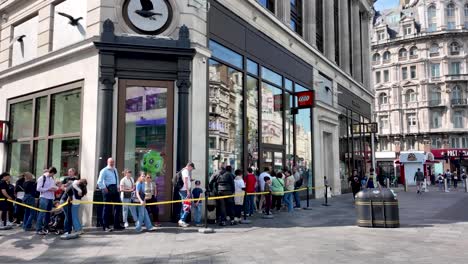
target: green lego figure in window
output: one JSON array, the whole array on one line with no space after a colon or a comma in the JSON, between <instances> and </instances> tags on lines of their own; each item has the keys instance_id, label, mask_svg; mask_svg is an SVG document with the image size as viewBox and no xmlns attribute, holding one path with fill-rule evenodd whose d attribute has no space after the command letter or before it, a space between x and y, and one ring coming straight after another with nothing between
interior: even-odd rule
<instances>
[{"instance_id":1,"label":"green lego figure in window","mask_svg":"<svg viewBox=\"0 0 468 264\"><path fill-rule=\"evenodd\" d=\"M143 156L143 158L141 162L141 166L144 172L149 173L154 177L155 176L160 176L163 169L164 161L164 160L159 152L152 150L151 150Z\"/></svg>"}]
</instances>

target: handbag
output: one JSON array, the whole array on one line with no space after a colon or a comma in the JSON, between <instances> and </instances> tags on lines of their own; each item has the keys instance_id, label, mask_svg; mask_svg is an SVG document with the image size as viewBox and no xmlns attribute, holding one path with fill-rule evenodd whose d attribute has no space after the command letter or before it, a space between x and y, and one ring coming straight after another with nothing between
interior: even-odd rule
<instances>
[{"instance_id":1,"label":"handbag","mask_svg":"<svg viewBox=\"0 0 468 264\"><path fill-rule=\"evenodd\" d=\"M134 192L132 191L133 192L129 192L125 191L124 193L123 191L123 197L126 199L131 199L134 197L132 197ZM131 185L132 183L131 187L133 190L133 179L130 179Z\"/></svg>"}]
</instances>

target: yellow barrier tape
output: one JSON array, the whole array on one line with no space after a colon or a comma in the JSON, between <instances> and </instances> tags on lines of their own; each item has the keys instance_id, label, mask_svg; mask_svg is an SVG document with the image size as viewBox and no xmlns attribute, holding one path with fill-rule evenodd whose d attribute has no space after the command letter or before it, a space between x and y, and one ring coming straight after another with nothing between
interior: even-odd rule
<instances>
[{"instance_id":1,"label":"yellow barrier tape","mask_svg":"<svg viewBox=\"0 0 468 264\"><path fill-rule=\"evenodd\" d=\"M263 192L249 193L245 194L245 193L229 195L208 197L208 200L216 200L230 198L238 197L248 195L246 196L256 195L277 194L282 194L289 193L298 192L310 189L312 190L325 189L325 185L320 187L308 187L300 188L295 190L280 192ZM110 205L115 205L138 206L143 206L139 203L133 203L111 202L90 201L74 200L70 203L75 204L87 204ZM38 208L19 202L7 199L2 198L0 201L6 201L41 212L51 212L54 210L60 209L69 204L68 201L62 204L50 211ZM188 202L203 201L203 198L179 200L163 201L159 202L147 203L145 205L153 206L154 205L164 205L177 203Z\"/></svg>"}]
</instances>

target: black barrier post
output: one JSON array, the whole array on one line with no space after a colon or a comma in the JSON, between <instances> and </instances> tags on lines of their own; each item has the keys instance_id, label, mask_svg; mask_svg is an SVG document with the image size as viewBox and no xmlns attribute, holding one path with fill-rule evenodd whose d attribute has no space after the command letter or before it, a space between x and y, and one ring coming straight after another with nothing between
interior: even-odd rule
<instances>
[{"instance_id":1,"label":"black barrier post","mask_svg":"<svg viewBox=\"0 0 468 264\"><path fill-rule=\"evenodd\" d=\"M328 181L326 176L324 176L324 182L325 190L325 194L324 199L325 197L325 203L321 205L324 206L329 206L328 201Z\"/></svg>"},{"instance_id":2,"label":"black barrier post","mask_svg":"<svg viewBox=\"0 0 468 264\"><path fill-rule=\"evenodd\" d=\"M243 221L242 219L241 224L249 224L252 222L249 220L247 220L247 215L246 202L248 195L247 197L247 192L245 189L244 193L243 208L244 213L243 216Z\"/></svg>"},{"instance_id":3,"label":"black barrier post","mask_svg":"<svg viewBox=\"0 0 468 264\"><path fill-rule=\"evenodd\" d=\"M205 206L204 214L205 220L204 218L205 225L204 223L204 228L201 228L197 231L200 233L208 234L209 233L214 233L214 231L212 228L208 228L208 208L207 210L209 196L209 192L208 188L205 192L205 197L204 202L205 202L204 206Z\"/></svg>"},{"instance_id":4,"label":"black barrier post","mask_svg":"<svg viewBox=\"0 0 468 264\"><path fill-rule=\"evenodd\" d=\"M306 192L307 205L304 209L303 207L303 210L311 210L311 208L309 206L309 199L310 201L309 192L310 188L311 187L307 186L307 194Z\"/></svg>"}]
</instances>

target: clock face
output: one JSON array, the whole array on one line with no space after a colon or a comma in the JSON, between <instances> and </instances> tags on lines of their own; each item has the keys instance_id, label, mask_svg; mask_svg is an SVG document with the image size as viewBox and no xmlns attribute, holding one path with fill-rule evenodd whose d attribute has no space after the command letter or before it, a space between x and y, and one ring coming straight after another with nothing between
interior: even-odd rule
<instances>
[{"instance_id":1,"label":"clock face","mask_svg":"<svg viewBox=\"0 0 468 264\"><path fill-rule=\"evenodd\" d=\"M164 31L169 25L172 19L172 8L167 0L126 0L123 6L123 16L127 24L135 31L139 33L155 35Z\"/></svg>"}]
</instances>

